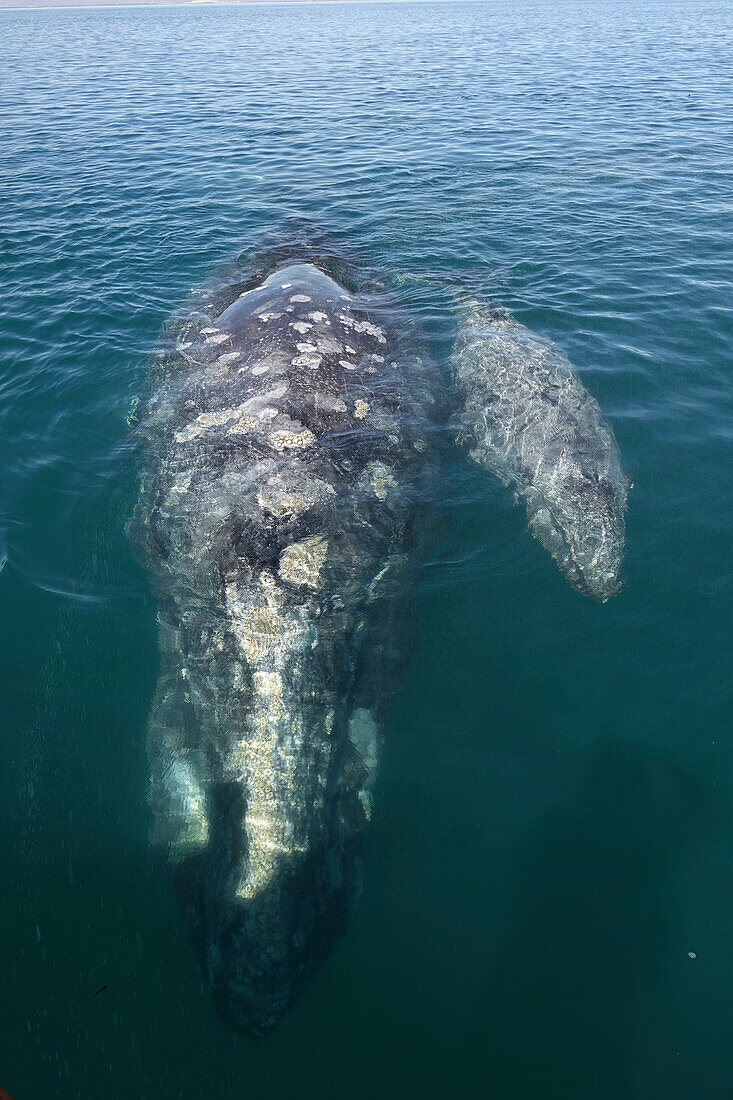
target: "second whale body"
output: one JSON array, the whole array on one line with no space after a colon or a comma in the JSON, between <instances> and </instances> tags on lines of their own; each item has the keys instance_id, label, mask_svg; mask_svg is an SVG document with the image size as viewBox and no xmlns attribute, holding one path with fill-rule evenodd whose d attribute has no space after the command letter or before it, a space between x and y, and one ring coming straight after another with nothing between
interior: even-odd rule
<instances>
[{"instance_id":1,"label":"second whale body","mask_svg":"<svg viewBox=\"0 0 733 1100\"><path fill-rule=\"evenodd\" d=\"M440 448L435 446L441 377L376 296L353 291L313 262L290 261L247 285L232 284L176 321L142 419L146 466L130 535L152 578L159 604L160 673L148 725L152 843L164 852L188 927L220 1012L233 1027L259 1034L273 1027L290 1005L306 977L343 931L359 893L361 855L383 730L406 650L404 602L413 570L425 483L436 484ZM617 589L624 542L625 481L611 429L560 353L505 317L478 305L461 314L452 363L458 410L452 427L471 457L516 489L526 502L531 526L575 587L603 601Z\"/></svg>"},{"instance_id":2,"label":"second whale body","mask_svg":"<svg viewBox=\"0 0 733 1100\"><path fill-rule=\"evenodd\" d=\"M572 586L603 603L619 591L625 548L625 514L629 481L622 469L618 446L611 428L598 403L583 386L566 358L555 345L531 332L501 310L492 309L476 301L461 306L459 332L451 360L460 409L456 419L457 437L471 458L513 488L526 507L530 529L550 553Z\"/></svg>"}]
</instances>

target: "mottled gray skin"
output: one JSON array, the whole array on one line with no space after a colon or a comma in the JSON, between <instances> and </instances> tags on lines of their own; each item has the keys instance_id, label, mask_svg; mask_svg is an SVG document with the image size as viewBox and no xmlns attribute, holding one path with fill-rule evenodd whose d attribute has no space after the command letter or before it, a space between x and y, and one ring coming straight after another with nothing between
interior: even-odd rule
<instances>
[{"instance_id":1,"label":"mottled gray skin","mask_svg":"<svg viewBox=\"0 0 733 1100\"><path fill-rule=\"evenodd\" d=\"M459 330L452 357L453 375L461 406L455 420L458 438L471 459L500 478L525 504L531 531L551 554L572 587L604 603L619 590L625 543L625 512L629 482L621 467L619 451L612 429L594 398L586 391L563 354L554 345L524 328L504 313L474 302L459 309Z\"/></svg>"},{"instance_id":2,"label":"mottled gray skin","mask_svg":"<svg viewBox=\"0 0 733 1100\"><path fill-rule=\"evenodd\" d=\"M147 469L133 526L133 538L153 577L159 600L160 675L148 732L154 843L164 849L191 932L220 1010L231 1025L257 1033L269 1029L288 1007L304 978L344 928L358 891L361 841L371 810L371 789L385 715L400 661L396 619L408 576L416 487L426 464L429 400L420 384L420 366L398 343L367 298L353 295L310 263L283 267L222 310L209 305L175 330L176 345L165 359L141 429L147 439Z\"/></svg>"},{"instance_id":3,"label":"mottled gray skin","mask_svg":"<svg viewBox=\"0 0 733 1100\"><path fill-rule=\"evenodd\" d=\"M173 344L160 361L154 392L141 422L147 460L131 537L154 580L159 602L160 673L148 729L154 843L165 852L182 907L219 1009L232 1026L258 1033L270 1029L287 1009L308 973L344 929L358 893L360 857L385 717L402 662L403 596L409 582L423 481L435 474L433 406L440 387L438 376L403 344L367 295L353 295L311 263L282 266L252 289L223 288L223 297L191 311L171 328ZM623 553L626 483L612 430L559 351L498 312L477 305L463 309L452 362L459 407L455 427L470 456L514 488L526 503L530 526L575 587L603 601L617 590Z\"/></svg>"}]
</instances>

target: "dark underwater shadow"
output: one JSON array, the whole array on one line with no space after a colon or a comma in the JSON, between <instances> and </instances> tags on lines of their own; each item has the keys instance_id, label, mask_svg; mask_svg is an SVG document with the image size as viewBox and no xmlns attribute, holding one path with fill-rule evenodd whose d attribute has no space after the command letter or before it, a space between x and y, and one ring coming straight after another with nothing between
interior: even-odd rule
<instances>
[{"instance_id":1,"label":"dark underwater shadow","mask_svg":"<svg viewBox=\"0 0 733 1100\"><path fill-rule=\"evenodd\" d=\"M590 749L577 802L546 814L516 856L518 878L510 900L507 933L487 977L484 1003L478 1007L473 1042L483 1047L487 1091L503 1098L605 1097L617 1099L641 1096L640 1078L651 1073L664 1097L676 1096L673 1041L668 1034L664 973L668 951L668 918L663 899L663 885L676 857L689 845L723 831L730 816L719 795L681 763L656 749L620 741L603 741Z\"/></svg>"}]
</instances>

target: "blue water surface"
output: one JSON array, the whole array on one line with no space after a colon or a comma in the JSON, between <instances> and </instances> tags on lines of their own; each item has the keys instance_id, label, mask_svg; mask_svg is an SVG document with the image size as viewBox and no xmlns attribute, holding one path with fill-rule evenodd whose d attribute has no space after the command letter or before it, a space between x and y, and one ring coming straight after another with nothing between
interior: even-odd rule
<instances>
[{"instance_id":1,"label":"blue water surface","mask_svg":"<svg viewBox=\"0 0 733 1100\"><path fill-rule=\"evenodd\" d=\"M712 1100L733 1097L733 755L731 677L733 550L733 6L726 0L499 0L483 3L320 4L0 11L0 682L2 686L0 1083L18 1099L139 1100L350 1097L648 1098ZM418 320L438 362L450 351L454 288L484 295L563 347L611 419L634 489L629 500L627 590L607 607L591 604L569 590L503 487L455 459L430 507L434 533L415 594L416 651L389 727L376 797L362 902L350 929L276 1034L259 1042L229 1033L212 1010L169 888L148 855L144 729L156 673L155 606L124 535L136 491L135 450L129 426L161 324L220 264L295 233L310 233L386 280Z\"/></svg>"}]
</instances>

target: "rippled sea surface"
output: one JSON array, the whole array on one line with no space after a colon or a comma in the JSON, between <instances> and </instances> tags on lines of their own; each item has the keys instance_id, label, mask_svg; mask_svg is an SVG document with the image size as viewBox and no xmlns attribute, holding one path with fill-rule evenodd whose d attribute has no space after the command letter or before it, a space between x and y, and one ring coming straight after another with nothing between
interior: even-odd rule
<instances>
[{"instance_id":1,"label":"rippled sea surface","mask_svg":"<svg viewBox=\"0 0 733 1100\"><path fill-rule=\"evenodd\" d=\"M0 12L0 554L2 767L0 1083L19 1099L404 1097L721 1098L733 1096L733 751L731 699L733 400L733 8L727 1L272 5ZM277 1032L260 1042L232 1035L213 1013L169 888L148 855L144 727L156 676L155 606L124 535L136 491L136 457L128 423L162 322L223 262L293 233L313 233L384 279L419 321L438 363L447 361L455 286L497 302L565 350L611 419L633 487L628 517L627 590L603 607L571 592L500 484L455 459L430 507L434 534L414 598L416 649L388 731L375 802L362 901L351 927Z\"/></svg>"}]
</instances>

